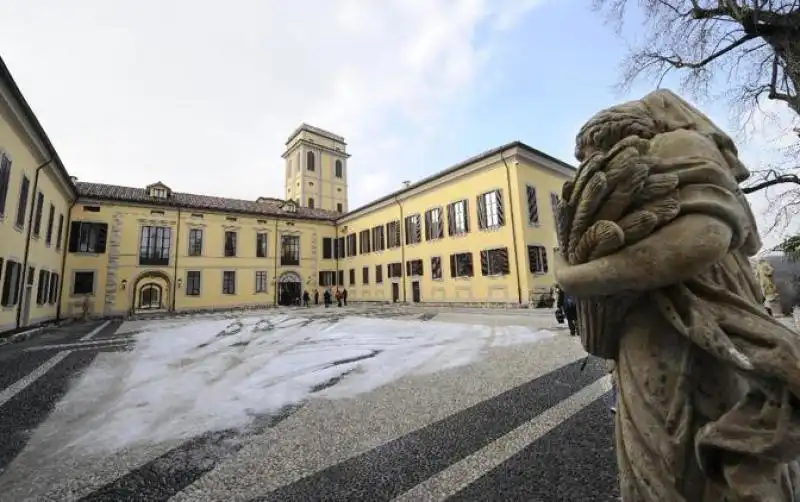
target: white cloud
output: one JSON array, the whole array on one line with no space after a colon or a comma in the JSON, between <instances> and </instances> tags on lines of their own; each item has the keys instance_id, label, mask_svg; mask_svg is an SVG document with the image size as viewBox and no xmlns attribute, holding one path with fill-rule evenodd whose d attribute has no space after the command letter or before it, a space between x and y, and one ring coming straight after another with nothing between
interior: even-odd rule
<instances>
[{"instance_id":1,"label":"white cloud","mask_svg":"<svg viewBox=\"0 0 800 502\"><path fill-rule=\"evenodd\" d=\"M236 0L223 3L193 0L114 2L100 0L42 1L3 0L4 29L0 33L3 56L71 171L82 179L141 185L160 179L176 189L250 198L283 194L282 148L288 134L303 120L346 136L351 154L351 206L364 203L394 186L408 174L411 157L436 138L448 110L467 97L497 41L541 0L308 0L296 3L273 0Z\"/></svg>"}]
</instances>

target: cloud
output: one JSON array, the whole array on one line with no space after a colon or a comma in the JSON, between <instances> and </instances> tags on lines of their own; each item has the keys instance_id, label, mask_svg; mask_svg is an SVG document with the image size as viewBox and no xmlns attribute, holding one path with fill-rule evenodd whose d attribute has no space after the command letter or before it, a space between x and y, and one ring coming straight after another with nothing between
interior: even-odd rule
<instances>
[{"instance_id":1,"label":"cloud","mask_svg":"<svg viewBox=\"0 0 800 502\"><path fill-rule=\"evenodd\" d=\"M178 190L252 198L283 193L282 147L289 133L303 120L346 136L349 143L351 208L385 192L414 169L409 160L437 138L449 111L467 98L498 41L541 1L533 0L310 0L289 3L270 0L235 0L222 4L208 0L109 2L101 0L45 1L5 0L0 44L8 64L70 170L82 179L140 185L161 180Z\"/></svg>"}]
</instances>

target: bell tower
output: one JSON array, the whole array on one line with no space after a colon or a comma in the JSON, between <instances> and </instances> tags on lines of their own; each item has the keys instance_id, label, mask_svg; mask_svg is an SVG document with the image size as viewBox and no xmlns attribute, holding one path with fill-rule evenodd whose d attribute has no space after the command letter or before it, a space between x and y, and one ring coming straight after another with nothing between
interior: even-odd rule
<instances>
[{"instance_id":1,"label":"bell tower","mask_svg":"<svg viewBox=\"0 0 800 502\"><path fill-rule=\"evenodd\" d=\"M299 206L330 210L344 213L348 211L347 162L350 156L346 151L346 143L343 137L313 126L303 123L288 138L285 151L282 156L285 160L285 188L284 197L288 200L294 200Z\"/></svg>"}]
</instances>

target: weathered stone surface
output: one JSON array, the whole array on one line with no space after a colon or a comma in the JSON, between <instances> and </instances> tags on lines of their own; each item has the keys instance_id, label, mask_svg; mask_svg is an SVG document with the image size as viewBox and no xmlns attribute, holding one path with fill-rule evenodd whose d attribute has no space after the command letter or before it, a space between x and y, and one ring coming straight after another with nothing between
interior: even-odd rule
<instances>
[{"instance_id":1,"label":"weathered stone surface","mask_svg":"<svg viewBox=\"0 0 800 502\"><path fill-rule=\"evenodd\" d=\"M622 499L632 502L800 501L799 469L795 460L800 454L800 337L765 312L763 295L749 261L761 246L751 208L737 185L749 175L730 138L700 112L670 91L658 90L640 100L619 105L596 114L578 133L576 155L582 163L574 180L564 185L559 211L561 263L556 272L561 287L578 298L582 341L589 352L616 361L619 401L616 428Z\"/></svg>"}]
</instances>

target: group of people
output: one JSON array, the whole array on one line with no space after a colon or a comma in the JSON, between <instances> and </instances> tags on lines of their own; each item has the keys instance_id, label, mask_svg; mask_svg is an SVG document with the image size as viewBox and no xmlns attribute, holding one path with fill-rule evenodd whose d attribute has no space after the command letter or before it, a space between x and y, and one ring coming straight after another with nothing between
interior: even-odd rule
<instances>
[{"instance_id":1,"label":"group of people","mask_svg":"<svg viewBox=\"0 0 800 502\"><path fill-rule=\"evenodd\" d=\"M577 303L575 298L564 291L556 284L553 288L553 292L556 302L556 316L560 323L566 319L571 336L576 336L578 333L578 314ZM617 402L617 395L616 380L614 376L615 365L613 361L609 361L608 369L612 377L612 389L613 393L611 411L616 414Z\"/></svg>"},{"instance_id":2,"label":"group of people","mask_svg":"<svg viewBox=\"0 0 800 502\"><path fill-rule=\"evenodd\" d=\"M333 291L329 288L325 289L322 294L324 307L329 308L335 299L338 307L347 306L348 291L345 288L340 291L338 287ZM302 302L304 307L309 307L311 303L311 295L308 290L305 290L302 295ZM314 305L319 305L320 294L318 289L314 289L313 296Z\"/></svg>"}]
</instances>

